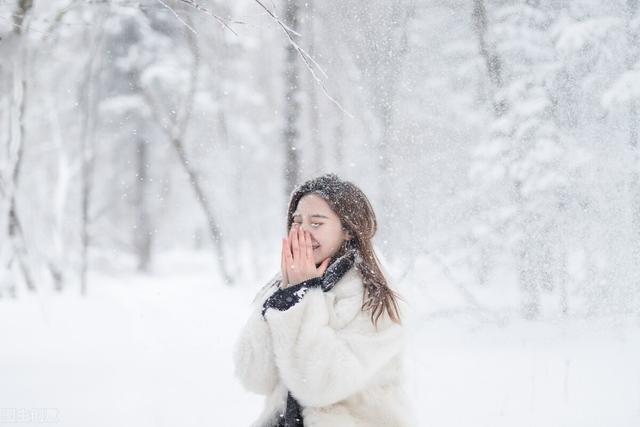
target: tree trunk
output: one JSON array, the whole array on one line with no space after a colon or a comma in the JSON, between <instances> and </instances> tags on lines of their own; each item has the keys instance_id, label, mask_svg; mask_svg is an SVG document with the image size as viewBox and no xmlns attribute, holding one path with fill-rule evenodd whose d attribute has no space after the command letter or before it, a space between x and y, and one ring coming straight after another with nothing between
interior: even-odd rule
<instances>
[{"instance_id":1,"label":"tree trunk","mask_svg":"<svg viewBox=\"0 0 640 427\"><path fill-rule=\"evenodd\" d=\"M488 23L488 18L485 5L484 0L474 0L472 15L472 19L478 40L480 49L480 53L484 61L488 76L493 88L493 92L491 95L493 108L495 117L498 118L502 116L507 108L503 101L499 103L495 97L495 92L503 87L502 62L494 47L489 45L487 41Z\"/></svg>"},{"instance_id":2,"label":"tree trunk","mask_svg":"<svg viewBox=\"0 0 640 427\"><path fill-rule=\"evenodd\" d=\"M518 227L522 235L518 240L516 244L516 248L518 275L518 280L521 293L521 312L523 317L528 320L536 319L539 315L540 311L540 287L537 273L539 268L535 263L539 259L538 252L540 248L533 229L534 220L528 217L527 213L521 208L524 204L520 181L514 182L515 192L515 201L518 208L519 216Z\"/></svg>"},{"instance_id":3,"label":"tree trunk","mask_svg":"<svg viewBox=\"0 0 640 427\"><path fill-rule=\"evenodd\" d=\"M134 235L137 258L137 269L141 272L148 272L151 258L151 246L152 244L150 220L151 221L147 197L149 156L148 155L148 143L142 138L137 138L136 143L136 164L135 205L136 214L135 237Z\"/></svg>"},{"instance_id":4,"label":"tree trunk","mask_svg":"<svg viewBox=\"0 0 640 427\"><path fill-rule=\"evenodd\" d=\"M90 220L89 211L91 202L93 175L93 154L92 145L89 140L89 111L85 111L83 121L83 131L81 151L82 161L81 186L81 218L80 243L81 247L80 252L80 290L82 295L86 297L88 284L87 282L89 259L88 260L90 240L89 226Z\"/></svg>"},{"instance_id":5,"label":"tree trunk","mask_svg":"<svg viewBox=\"0 0 640 427\"><path fill-rule=\"evenodd\" d=\"M47 106L52 132L51 137L58 153L57 158L55 189L52 196L53 222L52 231L54 252L49 258L49 270L55 291L61 292L64 286L69 264L69 258L64 233L64 223L69 191L73 173L72 168L77 167L77 164L71 164L67 152L67 148L64 143L59 118L59 113L56 109L54 95L50 92L46 93Z\"/></svg>"},{"instance_id":6,"label":"tree trunk","mask_svg":"<svg viewBox=\"0 0 640 427\"><path fill-rule=\"evenodd\" d=\"M95 93L94 82L96 73L95 64L102 41L102 33L100 33L88 47L92 49L85 68L85 78L79 88L79 103L84 111L81 126L81 176L80 191L81 197L80 204L81 218L80 241L80 266L79 270L81 295L86 296L88 289L89 252L91 241L91 237L89 229L91 221L90 210L92 202L95 155L94 139L96 126L98 100ZM91 31L87 30L87 40Z\"/></svg>"},{"instance_id":7,"label":"tree trunk","mask_svg":"<svg viewBox=\"0 0 640 427\"><path fill-rule=\"evenodd\" d=\"M318 93L316 81L310 73L307 73L308 100L310 129L310 141L313 147L313 169L316 174L321 174L324 170L324 154L322 140L320 130L320 107L318 97ZM314 10L315 6L314 2L308 2L306 17L306 25L309 43L308 50L310 56L315 57L315 51Z\"/></svg>"},{"instance_id":8,"label":"tree trunk","mask_svg":"<svg viewBox=\"0 0 640 427\"><path fill-rule=\"evenodd\" d=\"M194 192L197 200L202 209L206 219L210 235L217 255L216 259L224 280L229 285L233 283L232 277L227 270L225 253L222 234L217 224L214 213L210 207L199 177L197 173L188 160L182 141L174 137L171 142L176 150L182 166L189 177L189 181Z\"/></svg>"},{"instance_id":9,"label":"tree trunk","mask_svg":"<svg viewBox=\"0 0 640 427\"><path fill-rule=\"evenodd\" d=\"M10 268L14 261L18 262L18 267L28 290L35 291L35 284L27 260L27 247L20 221L16 199L24 155L24 147L26 138L25 119L27 92L28 87L26 76L27 72L25 39L23 35L25 20L33 5L32 0L20 0L13 16L14 29L4 42L9 46L8 58L12 66L11 74L12 84L12 92L10 106L10 123L8 184L6 189L7 207L7 238L11 247L6 266ZM14 284L12 292L15 297L16 290Z\"/></svg>"},{"instance_id":10,"label":"tree trunk","mask_svg":"<svg viewBox=\"0 0 640 427\"><path fill-rule=\"evenodd\" d=\"M497 104L496 97L496 92L503 87L502 68L501 61L494 48L487 43L488 23L488 17L484 0L474 0L472 10L472 21L478 42L481 56L484 62L488 78L491 84L491 91L489 95L492 108L493 118L498 119L504 114L505 110L504 105ZM489 274L490 265L492 265L490 252L481 244L479 265L481 265L478 276L479 283L484 283Z\"/></svg>"},{"instance_id":11,"label":"tree trunk","mask_svg":"<svg viewBox=\"0 0 640 427\"><path fill-rule=\"evenodd\" d=\"M298 53L294 46L289 42L286 48L285 71L284 75L285 85L285 95L284 114L285 120L284 137L285 159L285 200L287 200L300 179L300 165L298 121L300 113L299 92L299 75L297 59ZM284 21L287 26L294 31L298 32L299 8L298 0L286 0L286 7Z\"/></svg>"},{"instance_id":12,"label":"tree trunk","mask_svg":"<svg viewBox=\"0 0 640 427\"><path fill-rule=\"evenodd\" d=\"M380 131L376 132L375 151L377 158L378 198L381 208L381 217L392 226L381 229L379 236L381 249L392 260L395 254L389 250L393 247L392 240L397 239L398 233L393 227L397 223L396 218L400 213L400 204L397 199L397 194L393 189L396 184L397 174L395 169L393 156L398 142L397 133L395 127L395 104L405 57L408 51L409 25L415 13L415 4L410 4L400 1L383 3L387 15L371 29L369 47L374 52L372 76L373 80L371 89L374 100L376 118L380 124Z\"/></svg>"}]
</instances>

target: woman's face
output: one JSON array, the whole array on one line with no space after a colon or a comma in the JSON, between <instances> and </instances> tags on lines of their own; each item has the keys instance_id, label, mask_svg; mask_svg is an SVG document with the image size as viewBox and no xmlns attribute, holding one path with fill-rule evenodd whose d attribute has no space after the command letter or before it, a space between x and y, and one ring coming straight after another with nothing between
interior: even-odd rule
<instances>
[{"instance_id":1,"label":"woman's face","mask_svg":"<svg viewBox=\"0 0 640 427\"><path fill-rule=\"evenodd\" d=\"M314 261L316 265L320 263L325 259L332 256L337 252L344 241L350 238L348 232L344 231L339 218L332 210L325 200L316 194L307 194L300 199L298 203L297 208L293 215L293 224L299 224L305 230L309 231L312 237L313 251Z\"/></svg>"}]
</instances>

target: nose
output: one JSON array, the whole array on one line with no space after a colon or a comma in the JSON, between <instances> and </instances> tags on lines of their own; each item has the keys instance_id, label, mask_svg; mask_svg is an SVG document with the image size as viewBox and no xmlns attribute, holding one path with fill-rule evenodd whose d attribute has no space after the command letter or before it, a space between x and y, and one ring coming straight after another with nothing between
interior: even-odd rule
<instances>
[{"instance_id":1,"label":"nose","mask_svg":"<svg viewBox=\"0 0 640 427\"><path fill-rule=\"evenodd\" d=\"M308 224L302 224L301 227L304 230L302 231L306 231L310 233L312 238L314 237L313 234L312 227Z\"/></svg>"}]
</instances>

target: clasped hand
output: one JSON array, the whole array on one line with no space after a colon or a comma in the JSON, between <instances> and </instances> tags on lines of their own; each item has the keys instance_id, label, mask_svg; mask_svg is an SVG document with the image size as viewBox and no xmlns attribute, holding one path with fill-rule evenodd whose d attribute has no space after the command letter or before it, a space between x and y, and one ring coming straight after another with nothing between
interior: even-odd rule
<instances>
[{"instance_id":1,"label":"clasped hand","mask_svg":"<svg viewBox=\"0 0 640 427\"><path fill-rule=\"evenodd\" d=\"M282 279L281 288L285 288L317 277L322 277L328 266L330 259L327 258L317 267L314 261L313 248L311 234L307 231L302 229L299 224L294 223L291 228L287 238L283 238L282 245L282 257L281 261Z\"/></svg>"}]
</instances>

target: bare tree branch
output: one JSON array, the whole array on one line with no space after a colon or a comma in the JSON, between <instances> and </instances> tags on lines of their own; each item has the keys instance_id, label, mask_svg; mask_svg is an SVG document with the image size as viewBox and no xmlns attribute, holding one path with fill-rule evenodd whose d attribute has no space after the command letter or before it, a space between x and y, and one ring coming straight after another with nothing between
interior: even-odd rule
<instances>
[{"instance_id":1,"label":"bare tree branch","mask_svg":"<svg viewBox=\"0 0 640 427\"><path fill-rule=\"evenodd\" d=\"M257 4L261 6L282 29L289 41L289 42L299 54L312 76L327 98L345 114L351 118L354 116L349 112L334 98L330 95L323 81L318 76L314 67L326 78L328 78L327 74L317 62L307 53L299 45L293 38L293 36L300 36L300 34L292 30L271 10L260 0L254 0Z\"/></svg>"},{"instance_id":2,"label":"bare tree branch","mask_svg":"<svg viewBox=\"0 0 640 427\"><path fill-rule=\"evenodd\" d=\"M193 34L197 34L197 33L194 28L182 19L175 10L162 0L155 0L158 2L171 12L176 18L176 19L192 32Z\"/></svg>"},{"instance_id":3,"label":"bare tree branch","mask_svg":"<svg viewBox=\"0 0 640 427\"><path fill-rule=\"evenodd\" d=\"M233 33L234 35L238 36L238 34L231 28L230 24L244 24L244 22L227 20L219 16L214 14L193 0L177 0L192 7L212 17L216 20L223 26Z\"/></svg>"},{"instance_id":4,"label":"bare tree branch","mask_svg":"<svg viewBox=\"0 0 640 427\"><path fill-rule=\"evenodd\" d=\"M287 26L276 14L273 10L269 9L261 0L254 0L282 29L286 36L289 42L299 54L316 83L321 89L325 96L345 114L351 118L354 116L344 108L328 91L323 81L318 75L319 72L325 79L329 78L327 74L314 58L310 55L293 39L294 35L299 37L302 35ZM204 13L214 18L235 35L239 35L228 25L232 23L241 24L245 22L226 20L214 14L199 4L194 0L176 0ZM169 6L162 0L156 0L160 3L173 12L173 13L180 22L186 25L185 21ZM193 32L196 32L188 25L186 26Z\"/></svg>"}]
</instances>

